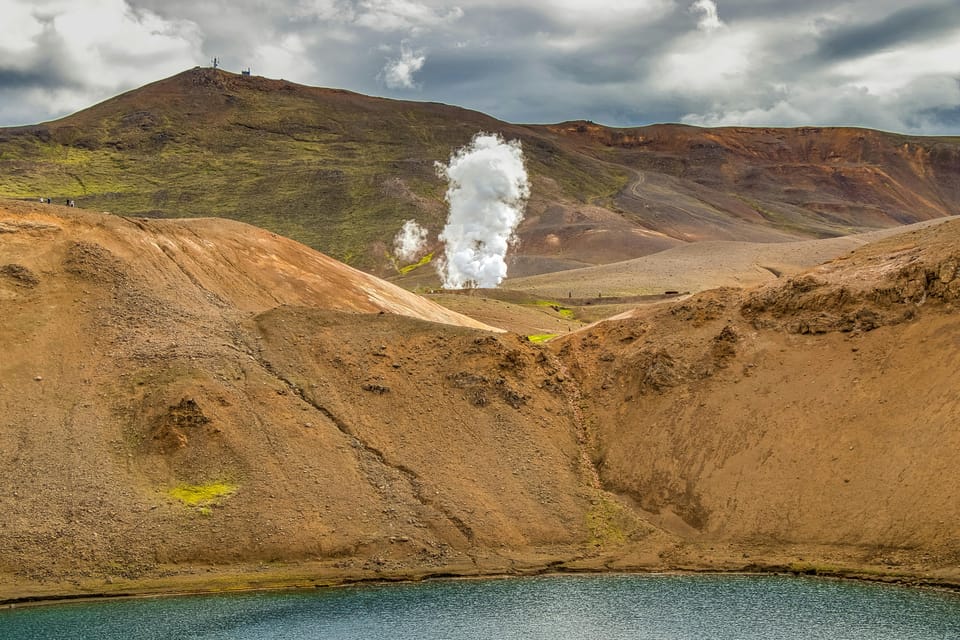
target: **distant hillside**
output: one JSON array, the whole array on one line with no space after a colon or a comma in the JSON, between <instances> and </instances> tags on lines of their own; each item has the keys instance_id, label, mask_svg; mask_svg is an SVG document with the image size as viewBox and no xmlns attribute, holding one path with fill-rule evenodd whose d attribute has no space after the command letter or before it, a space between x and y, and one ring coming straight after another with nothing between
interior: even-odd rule
<instances>
[{"instance_id":1,"label":"distant hillside","mask_svg":"<svg viewBox=\"0 0 960 640\"><path fill-rule=\"evenodd\" d=\"M257 225L306 243L347 262L381 270L389 266L387 256L392 238L406 219L414 217L438 233L445 219L444 184L436 175L435 161L444 161L479 130L498 131L511 138L531 133L477 113L449 106L378 99L339 90L306 87L288 82L197 68L135 90L58 121L37 126L0 130L0 195L77 200L81 207L128 215L162 217L225 216ZM614 194L626 182L624 173L585 156L562 154L540 136L526 148L530 171L549 178L550 185L542 188L551 198L574 200Z\"/></svg>"},{"instance_id":2,"label":"distant hillside","mask_svg":"<svg viewBox=\"0 0 960 640\"><path fill-rule=\"evenodd\" d=\"M0 130L0 195L22 198L75 199L80 207L139 217L225 216L266 228L380 275L398 274L390 254L392 238L404 220L414 217L430 229L432 241L445 222L444 184L436 175L434 162L445 161L477 131L491 131L522 140L534 189L510 272L517 276L634 258L696 240L770 241L832 236L957 213L960 200L960 144L956 138L922 138L851 129L702 129L668 124L621 131L583 122L549 126L521 126L501 122L476 112L440 104L394 101L198 67L116 97L55 122ZM423 282L431 281L432 265L415 270Z\"/></svg>"},{"instance_id":3,"label":"distant hillside","mask_svg":"<svg viewBox=\"0 0 960 640\"><path fill-rule=\"evenodd\" d=\"M758 218L782 230L814 235L834 235L861 228L892 226L960 213L960 137L924 137L900 135L866 129L805 127L785 129L731 127L708 129L677 125L658 125L633 129L611 129L590 123L578 122L547 127L576 143L576 147L584 152L640 171L641 180L637 187L619 195L615 205L644 219L648 226L668 234L695 237L707 216L717 223L715 211L727 212L731 223L756 222ZM691 209L679 205L652 217L644 210L657 200L657 186L673 184L673 179L690 188Z\"/></svg>"},{"instance_id":4,"label":"distant hillside","mask_svg":"<svg viewBox=\"0 0 960 640\"><path fill-rule=\"evenodd\" d=\"M950 217L832 238L777 243L732 241L705 241L683 245L636 259L521 278L509 278L503 285L504 289L558 300L568 297L587 299L594 305L602 302L613 303L616 297L659 294L669 291L693 293L726 286L747 287L771 282L845 255L865 244L903 233L943 223L956 218ZM595 299L599 292L604 297L600 300Z\"/></svg>"}]
</instances>

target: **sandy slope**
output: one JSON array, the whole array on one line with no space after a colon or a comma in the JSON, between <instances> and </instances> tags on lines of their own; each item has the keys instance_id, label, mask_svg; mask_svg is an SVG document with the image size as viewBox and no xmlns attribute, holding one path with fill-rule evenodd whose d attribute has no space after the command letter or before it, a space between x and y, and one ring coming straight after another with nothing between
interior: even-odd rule
<instances>
[{"instance_id":1,"label":"sandy slope","mask_svg":"<svg viewBox=\"0 0 960 640\"><path fill-rule=\"evenodd\" d=\"M664 308L639 309L625 319L603 323L555 344L562 354L576 362L574 373L583 383L588 418L597 426L595 458L605 488L630 496L638 508L657 515L678 533L703 545L759 546L766 549L820 544L820 552L798 551L792 562L824 566L841 549L883 572L933 570L956 576L960 567L956 528L960 513L960 478L953 470L960 441L960 386L954 373L960 346L960 222L955 221L891 237L800 275L753 290L719 289Z\"/></svg>"},{"instance_id":2,"label":"sandy slope","mask_svg":"<svg viewBox=\"0 0 960 640\"><path fill-rule=\"evenodd\" d=\"M231 222L136 221L52 207L4 203L0 225L0 599L32 596L323 583L337 580L572 569L777 569L903 574L904 579L960 583L954 523L958 520L953 454L957 449L957 272L960 225L952 222L865 248L810 273L749 292L722 289L603 323L541 348L516 335L493 333L435 305L329 261L295 243ZM170 490L214 481L231 484L233 492L196 507L182 503Z\"/></svg>"},{"instance_id":3,"label":"sandy slope","mask_svg":"<svg viewBox=\"0 0 960 640\"><path fill-rule=\"evenodd\" d=\"M937 224L950 218L942 218L911 225L828 239L785 242L706 241L683 245L632 260L556 273L506 279L504 287L560 299L572 294L576 298L590 298L600 293L606 296L626 296L662 293L666 291L697 292L724 286L745 287L770 282L781 276L793 274L845 254L868 243L915 229Z\"/></svg>"},{"instance_id":4,"label":"sandy slope","mask_svg":"<svg viewBox=\"0 0 960 640\"><path fill-rule=\"evenodd\" d=\"M297 244L243 225L218 221L135 221L41 205L5 204L0 220L0 341L5 347L0 369L0 595L53 591L123 589L126 580L163 577L202 563L239 563L319 559L337 564L339 574L429 571L493 554L500 569L528 550L577 544L589 535L585 523L590 493L578 482L576 434L553 366L538 349L516 336L499 336L473 320L334 262ZM203 509L183 505L168 493L180 484L233 483L236 492Z\"/></svg>"},{"instance_id":5,"label":"sandy slope","mask_svg":"<svg viewBox=\"0 0 960 640\"><path fill-rule=\"evenodd\" d=\"M155 220L116 217L53 206L41 207L29 203L3 202L1 231L7 235L5 246L10 261L25 253L42 268L54 268L58 259L77 262L73 270L88 271L97 279L117 279L108 272L112 268L130 271L149 279L148 286L170 297L185 296L184 304L206 304L243 311L260 311L280 305L309 305L349 312L388 312L436 322L491 330L485 326L292 241L254 227L219 219ZM8 297L15 290L7 286Z\"/></svg>"}]
</instances>

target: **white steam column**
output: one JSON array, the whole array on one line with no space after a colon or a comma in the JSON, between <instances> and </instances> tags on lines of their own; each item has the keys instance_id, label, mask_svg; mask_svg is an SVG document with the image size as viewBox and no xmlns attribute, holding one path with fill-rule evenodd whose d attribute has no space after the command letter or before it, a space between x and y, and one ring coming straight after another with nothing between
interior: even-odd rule
<instances>
[{"instance_id":1,"label":"white steam column","mask_svg":"<svg viewBox=\"0 0 960 640\"><path fill-rule=\"evenodd\" d=\"M499 135L482 133L475 135L469 144L453 153L448 164L437 163L438 174L449 182L446 199L450 207L447 222L438 239L445 244L445 256L436 266L445 289L495 288L507 276L506 254L509 247L516 240L515 231L523 217L530 190L519 140L505 142Z\"/></svg>"},{"instance_id":2,"label":"white steam column","mask_svg":"<svg viewBox=\"0 0 960 640\"><path fill-rule=\"evenodd\" d=\"M419 225L415 219L410 219L405 222L401 229L394 238L394 255L401 260L408 262L415 261L423 250L426 244L426 240L428 233L427 229Z\"/></svg>"}]
</instances>

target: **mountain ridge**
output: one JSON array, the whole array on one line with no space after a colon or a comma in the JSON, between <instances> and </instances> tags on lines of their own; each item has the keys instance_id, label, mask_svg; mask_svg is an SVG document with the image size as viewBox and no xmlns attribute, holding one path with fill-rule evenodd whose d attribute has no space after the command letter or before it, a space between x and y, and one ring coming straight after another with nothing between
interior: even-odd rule
<instances>
[{"instance_id":1,"label":"mountain ridge","mask_svg":"<svg viewBox=\"0 0 960 640\"><path fill-rule=\"evenodd\" d=\"M416 218L430 230L428 251L440 249L436 236L445 221L444 185L433 168L482 129L522 141L533 188L511 273L524 275L640 257L670 247L701 240L779 241L832 236L908 223L959 211L960 142L955 138L927 138L848 129L695 128L684 125L655 125L631 129L613 129L585 122L550 125L514 125L454 106L387 99L198 67L126 93L62 119L40 125L0 129L0 193L16 197L74 199L83 207L134 216L187 217L215 215L243 220L297 240L378 275L400 277L390 242L405 219Z\"/></svg>"}]
</instances>

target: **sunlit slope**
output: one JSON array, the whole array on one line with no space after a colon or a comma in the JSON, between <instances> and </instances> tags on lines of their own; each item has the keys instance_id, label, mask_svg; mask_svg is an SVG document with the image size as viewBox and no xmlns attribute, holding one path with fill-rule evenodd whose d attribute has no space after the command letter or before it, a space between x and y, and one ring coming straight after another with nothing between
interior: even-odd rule
<instances>
[{"instance_id":1,"label":"sunlit slope","mask_svg":"<svg viewBox=\"0 0 960 640\"><path fill-rule=\"evenodd\" d=\"M725 545L745 558L776 549L784 565L826 571L832 566L861 563L874 566L876 572L955 575L960 548L952 531L960 516L953 456L960 444L955 363L960 353L960 322L956 306L960 298L960 222L953 220L872 243L816 268L746 291L731 288L708 291L670 305L641 309L558 340L553 347L572 357L574 375L585 382L582 401L597 430L594 456L603 486L630 497L658 522L712 550Z\"/></svg>"},{"instance_id":2,"label":"sunlit slope","mask_svg":"<svg viewBox=\"0 0 960 640\"><path fill-rule=\"evenodd\" d=\"M945 222L951 218L940 218L930 221L864 233L825 239L772 243L721 241L709 241L687 244L631 260L526 277L510 278L504 283L504 287L561 300L569 296L582 299L627 296L662 294L666 292L693 293L719 287L747 287L774 281L844 255L867 243Z\"/></svg>"},{"instance_id":3,"label":"sunlit slope","mask_svg":"<svg viewBox=\"0 0 960 640\"><path fill-rule=\"evenodd\" d=\"M957 383L960 232L955 221L907 232L755 290L719 289L645 308L539 344L522 335L499 333L273 234L228 220L141 220L8 200L0 206L0 469L0 598L316 584L345 579L366 580L573 570L786 570L868 575L928 583L959 584L956 520ZM549 308L551 324L564 327L568 309L535 298ZM490 321L514 315L506 305L491 305Z\"/></svg>"}]
</instances>

